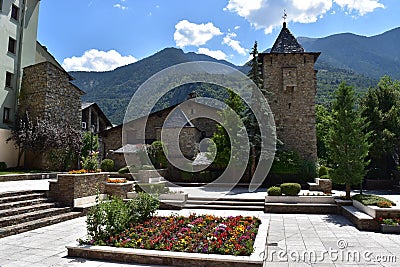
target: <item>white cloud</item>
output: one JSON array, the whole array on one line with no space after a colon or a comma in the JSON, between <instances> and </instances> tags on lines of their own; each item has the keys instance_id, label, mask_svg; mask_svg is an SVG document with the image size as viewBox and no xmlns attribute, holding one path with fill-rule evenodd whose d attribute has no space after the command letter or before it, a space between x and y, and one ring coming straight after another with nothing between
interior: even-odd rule
<instances>
[{"instance_id":1,"label":"white cloud","mask_svg":"<svg viewBox=\"0 0 400 267\"><path fill-rule=\"evenodd\" d=\"M204 54L212 57L219 60L226 60L227 56L223 51L219 50L210 50L207 48L199 48L197 52L197 53L202 54Z\"/></svg>"},{"instance_id":2,"label":"white cloud","mask_svg":"<svg viewBox=\"0 0 400 267\"><path fill-rule=\"evenodd\" d=\"M372 12L376 9L378 8L382 8L386 7L381 3L380 4L380 0L356 0L358 1L352 0L334 0L334 2L340 6L340 7L345 8L351 12L354 11L358 12L361 16L366 15L364 14Z\"/></svg>"},{"instance_id":3,"label":"white cloud","mask_svg":"<svg viewBox=\"0 0 400 267\"><path fill-rule=\"evenodd\" d=\"M232 39L236 37L237 37L236 33L228 33L223 39L223 44L225 44L229 46L235 51L241 55L245 55L247 54L247 50L241 46L239 41Z\"/></svg>"},{"instance_id":4,"label":"white cloud","mask_svg":"<svg viewBox=\"0 0 400 267\"><path fill-rule=\"evenodd\" d=\"M222 33L219 28L216 27L210 22L206 24L198 24L192 23L187 20L180 20L175 26L176 30L174 34L174 39L178 47L184 47L189 45L198 46L206 44L210 40L215 36L222 35Z\"/></svg>"},{"instance_id":5,"label":"white cloud","mask_svg":"<svg viewBox=\"0 0 400 267\"><path fill-rule=\"evenodd\" d=\"M251 1L247 0L230 0L224 10L235 13L249 21L251 25L257 29L264 29L265 33L271 33L274 28L281 26L283 19L282 20L283 10L287 9L287 22L312 23L324 17L322 16L332 9L334 3L343 8L346 14L353 12L356 12L362 16L369 12L373 12L377 8L384 8L384 4L380 3L381 0L306 0L287 0L283 1L267 0L255 0Z\"/></svg>"},{"instance_id":6,"label":"white cloud","mask_svg":"<svg viewBox=\"0 0 400 267\"><path fill-rule=\"evenodd\" d=\"M121 66L136 62L138 60L134 57L129 55L127 56L123 56L115 50L104 51L100 51L96 49L90 49L92 50L85 51L83 55L79 57L72 56L74 57L64 59L62 66L65 70L70 71L109 71Z\"/></svg>"},{"instance_id":7,"label":"white cloud","mask_svg":"<svg viewBox=\"0 0 400 267\"><path fill-rule=\"evenodd\" d=\"M114 4L113 7L116 8L123 10L129 9L127 8L129 7L120 4L118 3L119 4Z\"/></svg>"},{"instance_id":8,"label":"white cloud","mask_svg":"<svg viewBox=\"0 0 400 267\"><path fill-rule=\"evenodd\" d=\"M235 25L234 30L236 30L240 29L240 26L236 26Z\"/></svg>"}]
</instances>

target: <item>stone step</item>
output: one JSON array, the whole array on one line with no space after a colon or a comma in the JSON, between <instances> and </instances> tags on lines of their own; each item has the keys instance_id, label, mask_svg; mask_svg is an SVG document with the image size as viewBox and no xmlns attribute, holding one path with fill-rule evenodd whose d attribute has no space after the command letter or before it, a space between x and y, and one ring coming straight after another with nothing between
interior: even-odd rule
<instances>
[{"instance_id":1,"label":"stone step","mask_svg":"<svg viewBox=\"0 0 400 267\"><path fill-rule=\"evenodd\" d=\"M379 223L372 217L353 206L342 206L341 209L342 214L348 219L360 230L366 230L375 231L379 230Z\"/></svg>"},{"instance_id":2,"label":"stone step","mask_svg":"<svg viewBox=\"0 0 400 267\"><path fill-rule=\"evenodd\" d=\"M12 216L23 213L46 209L53 208L55 207L55 203L51 203L45 202L46 203L41 203L29 206L25 206L14 208L2 210L0 210L0 218L7 216Z\"/></svg>"},{"instance_id":3,"label":"stone step","mask_svg":"<svg viewBox=\"0 0 400 267\"><path fill-rule=\"evenodd\" d=\"M43 210L33 211L32 211L21 214L10 216L0 218L0 227L4 227L18 224L43 218L57 215L65 213L71 211L71 209L69 208L51 208Z\"/></svg>"},{"instance_id":4,"label":"stone step","mask_svg":"<svg viewBox=\"0 0 400 267\"><path fill-rule=\"evenodd\" d=\"M0 204L0 210L3 210L13 208L18 208L24 206L29 206L46 202L49 200L46 198L35 198L37 199L28 200L24 200L15 202L5 203Z\"/></svg>"},{"instance_id":5,"label":"stone step","mask_svg":"<svg viewBox=\"0 0 400 267\"><path fill-rule=\"evenodd\" d=\"M30 200L34 199L41 198L45 197L45 193L26 193L28 194L24 194L11 196L0 197L0 204L5 203L16 202L26 200Z\"/></svg>"},{"instance_id":6,"label":"stone step","mask_svg":"<svg viewBox=\"0 0 400 267\"><path fill-rule=\"evenodd\" d=\"M264 210L264 206L231 206L214 204L206 205L205 205L185 204L184 209L202 209L221 210L245 210L262 211Z\"/></svg>"},{"instance_id":7,"label":"stone step","mask_svg":"<svg viewBox=\"0 0 400 267\"><path fill-rule=\"evenodd\" d=\"M338 208L336 204L324 203L266 203L264 212L269 213L282 213L305 214L335 214L338 212Z\"/></svg>"},{"instance_id":8,"label":"stone step","mask_svg":"<svg viewBox=\"0 0 400 267\"><path fill-rule=\"evenodd\" d=\"M28 231L49 225L73 219L82 216L82 213L78 212L67 212L69 213L65 213L49 217L39 219L19 224L0 228L0 238L3 237Z\"/></svg>"},{"instance_id":9,"label":"stone step","mask_svg":"<svg viewBox=\"0 0 400 267\"><path fill-rule=\"evenodd\" d=\"M23 190L21 191L14 191L4 192L0 192L0 198L7 197L23 195L38 193L44 193L47 191L41 190Z\"/></svg>"},{"instance_id":10,"label":"stone step","mask_svg":"<svg viewBox=\"0 0 400 267\"><path fill-rule=\"evenodd\" d=\"M239 198L227 197L223 197L216 199L208 197L198 197L190 196L190 194L188 200L203 201L222 201L241 202L260 202L264 203L265 202L265 198Z\"/></svg>"},{"instance_id":11,"label":"stone step","mask_svg":"<svg viewBox=\"0 0 400 267\"><path fill-rule=\"evenodd\" d=\"M189 199L187 202L187 204L198 205L211 205L218 204L216 205L235 206L260 206L264 207L264 201L232 201L226 200L228 201L222 200L207 200L209 201L201 200L195 200Z\"/></svg>"}]
</instances>

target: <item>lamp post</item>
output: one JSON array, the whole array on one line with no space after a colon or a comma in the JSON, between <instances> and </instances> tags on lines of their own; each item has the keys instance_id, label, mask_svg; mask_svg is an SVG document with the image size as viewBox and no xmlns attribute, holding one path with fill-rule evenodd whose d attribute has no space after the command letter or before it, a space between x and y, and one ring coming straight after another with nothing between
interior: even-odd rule
<instances>
[{"instance_id":1,"label":"lamp post","mask_svg":"<svg viewBox=\"0 0 400 267\"><path fill-rule=\"evenodd\" d=\"M90 154L94 153L93 152L93 138L95 126L93 125L91 125L90 130L91 134L90 147Z\"/></svg>"}]
</instances>

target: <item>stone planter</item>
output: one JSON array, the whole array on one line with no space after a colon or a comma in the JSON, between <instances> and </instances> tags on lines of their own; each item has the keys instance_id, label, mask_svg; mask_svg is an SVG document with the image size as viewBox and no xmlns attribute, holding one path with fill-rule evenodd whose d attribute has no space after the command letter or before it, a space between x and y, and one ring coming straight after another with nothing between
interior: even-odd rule
<instances>
[{"instance_id":1,"label":"stone planter","mask_svg":"<svg viewBox=\"0 0 400 267\"><path fill-rule=\"evenodd\" d=\"M265 202L268 203L317 203L334 204L335 202L333 197L331 196L302 196L304 195L298 196L288 196L282 195L284 196L266 196L265 198Z\"/></svg>"},{"instance_id":2,"label":"stone planter","mask_svg":"<svg viewBox=\"0 0 400 267\"><path fill-rule=\"evenodd\" d=\"M380 229L382 233L389 233L400 234L400 225L392 225L380 224Z\"/></svg>"},{"instance_id":3,"label":"stone planter","mask_svg":"<svg viewBox=\"0 0 400 267\"><path fill-rule=\"evenodd\" d=\"M379 218L400 217L400 210L399 208L395 206L390 208L380 208L376 206L367 206L356 200L353 200L353 206L358 209L365 213L374 218Z\"/></svg>"},{"instance_id":4,"label":"stone planter","mask_svg":"<svg viewBox=\"0 0 400 267\"><path fill-rule=\"evenodd\" d=\"M57 174L57 180L50 181L49 188L49 198L55 201L60 206L65 206L74 207L75 200L91 196L96 196L99 192L100 194L104 193L105 187L105 183L108 177L108 173L104 172L100 173L76 174Z\"/></svg>"},{"instance_id":5,"label":"stone planter","mask_svg":"<svg viewBox=\"0 0 400 267\"><path fill-rule=\"evenodd\" d=\"M130 181L129 181L125 183L105 183L105 193L111 196L114 196L119 197L124 199L127 198L127 193L135 189L133 188L134 182Z\"/></svg>"}]
</instances>

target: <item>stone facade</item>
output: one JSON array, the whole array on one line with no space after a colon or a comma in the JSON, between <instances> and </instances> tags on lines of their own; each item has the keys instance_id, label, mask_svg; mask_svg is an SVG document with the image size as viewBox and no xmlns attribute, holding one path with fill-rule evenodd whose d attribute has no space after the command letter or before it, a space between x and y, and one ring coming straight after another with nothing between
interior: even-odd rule
<instances>
[{"instance_id":1,"label":"stone facade","mask_svg":"<svg viewBox=\"0 0 400 267\"><path fill-rule=\"evenodd\" d=\"M297 151L304 158L316 160L317 156L316 121L315 116L315 103L317 83L316 78L316 70L314 70L314 65L320 53L293 52L284 50L284 45L281 50L277 49L278 53L261 53L260 57L262 61L262 70L264 82L264 87L269 94L266 97L274 116L278 138L284 143L285 147ZM298 51L302 49L295 39L285 27L280 35L284 35L291 43L296 42L294 46L299 48ZM278 38L277 43L284 44L285 40L280 43Z\"/></svg>"},{"instance_id":2,"label":"stone facade","mask_svg":"<svg viewBox=\"0 0 400 267\"><path fill-rule=\"evenodd\" d=\"M81 129L81 96L85 93L69 82L73 79L68 73L49 62L44 62L24 68L18 112L21 115L28 111L30 115L31 120L38 118L45 118L50 119L56 125L70 125L79 130ZM48 169L52 169L52 167L44 154L32 153L26 153L25 162L25 167L29 168Z\"/></svg>"},{"instance_id":3,"label":"stone facade","mask_svg":"<svg viewBox=\"0 0 400 267\"><path fill-rule=\"evenodd\" d=\"M99 135L102 141L102 147L105 157L113 159L116 164L116 169L125 166L123 161L123 155L119 154L113 154L112 152L122 147L122 136L124 133L126 142L130 144L142 144L144 139L146 144L151 144L153 141L160 140L160 130L168 116L176 106L173 106L153 113L146 117L142 117L125 124L123 133L123 124L99 133ZM187 101L179 105L179 107L186 115L193 125L195 127L183 127L179 134L180 140L180 146L184 153L189 158L193 156L193 150L194 144L199 142L203 138L210 138L216 130L217 123L209 118L217 116L217 109L192 101ZM145 136L138 131L145 126ZM194 118L200 114L203 115L199 118ZM169 131L173 131L173 129L168 129Z\"/></svg>"}]
</instances>

